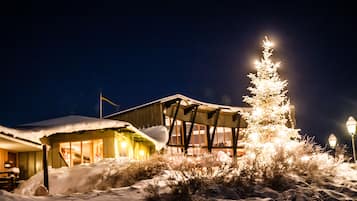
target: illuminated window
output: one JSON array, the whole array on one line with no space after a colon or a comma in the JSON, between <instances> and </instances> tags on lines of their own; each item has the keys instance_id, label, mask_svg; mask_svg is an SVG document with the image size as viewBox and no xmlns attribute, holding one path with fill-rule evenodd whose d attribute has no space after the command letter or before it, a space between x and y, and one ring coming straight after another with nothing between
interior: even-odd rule
<instances>
[{"instance_id":1,"label":"illuminated window","mask_svg":"<svg viewBox=\"0 0 357 201\"><path fill-rule=\"evenodd\" d=\"M61 155L67 164L71 167L75 165L90 163L100 161L103 157L103 141L104 140L101 139L97 140L89 140L85 141L69 142L60 143L60 151Z\"/></svg>"}]
</instances>

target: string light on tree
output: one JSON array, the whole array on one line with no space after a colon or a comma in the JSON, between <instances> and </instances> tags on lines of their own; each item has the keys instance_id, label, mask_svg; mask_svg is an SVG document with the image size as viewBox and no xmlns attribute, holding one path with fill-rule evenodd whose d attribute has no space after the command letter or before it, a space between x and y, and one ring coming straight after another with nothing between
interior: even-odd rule
<instances>
[{"instance_id":1,"label":"string light on tree","mask_svg":"<svg viewBox=\"0 0 357 201\"><path fill-rule=\"evenodd\" d=\"M248 124L247 130L248 138L251 142L251 143L256 145L260 143L279 141L280 142L289 142L291 137L298 137L298 130L286 127L290 110L290 102L287 96L287 92L286 88L288 83L286 80L282 80L279 75L278 70L280 66L280 62L275 62L270 58L273 54L273 49L274 43L266 37L263 41L263 54L261 59L254 62L255 67L257 71L248 75L251 85L248 89L251 95L243 97L243 101L247 103L252 107L251 111L242 113ZM280 140L276 140L277 137Z\"/></svg>"}]
</instances>

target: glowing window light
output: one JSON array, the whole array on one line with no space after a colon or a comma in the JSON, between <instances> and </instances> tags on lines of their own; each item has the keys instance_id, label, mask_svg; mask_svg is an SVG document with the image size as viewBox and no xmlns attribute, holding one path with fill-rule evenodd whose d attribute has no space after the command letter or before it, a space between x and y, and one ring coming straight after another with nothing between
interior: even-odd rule
<instances>
[{"instance_id":1,"label":"glowing window light","mask_svg":"<svg viewBox=\"0 0 357 201\"><path fill-rule=\"evenodd\" d=\"M121 146L124 150L127 146L127 142L123 141L122 143L121 141Z\"/></svg>"},{"instance_id":2,"label":"glowing window light","mask_svg":"<svg viewBox=\"0 0 357 201\"><path fill-rule=\"evenodd\" d=\"M145 156L145 151L144 150L140 150L139 153L139 154L141 157Z\"/></svg>"}]
</instances>

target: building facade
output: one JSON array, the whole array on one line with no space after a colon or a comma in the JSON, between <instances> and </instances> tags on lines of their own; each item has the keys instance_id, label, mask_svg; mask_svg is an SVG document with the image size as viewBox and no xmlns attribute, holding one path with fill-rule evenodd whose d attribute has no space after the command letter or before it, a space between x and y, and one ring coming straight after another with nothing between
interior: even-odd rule
<instances>
[{"instance_id":1,"label":"building facade","mask_svg":"<svg viewBox=\"0 0 357 201\"><path fill-rule=\"evenodd\" d=\"M200 101L178 94L175 95L166 97L135 107L106 116L105 118L130 122L136 127L140 129L156 126L163 126L167 128L169 137L166 143L168 152L173 153L178 153L182 152L189 155L197 155L209 152L223 151L232 156L238 156L244 152L246 122L242 118L240 113L251 109L248 107L236 107L224 105L213 104ZM289 118L288 127L295 127L295 122L294 107L291 107Z\"/></svg>"},{"instance_id":2,"label":"building facade","mask_svg":"<svg viewBox=\"0 0 357 201\"><path fill-rule=\"evenodd\" d=\"M143 160L149 157L153 153L161 149L165 143L161 143L140 131L127 122L73 115L53 119L21 125L16 128L9 128L0 126L0 172L6 172L4 165L11 161L12 166L19 168L20 172L20 179L26 179L42 170L43 162L43 154L42 149L44 144L48 146L47 159L47 164L53 168L57 168L66 166L71 167L76 165L93 163L106 158L115 158L124 157L137 160ZM0 175L0 177L7 175Z\"/></svg>"}]
</instances>

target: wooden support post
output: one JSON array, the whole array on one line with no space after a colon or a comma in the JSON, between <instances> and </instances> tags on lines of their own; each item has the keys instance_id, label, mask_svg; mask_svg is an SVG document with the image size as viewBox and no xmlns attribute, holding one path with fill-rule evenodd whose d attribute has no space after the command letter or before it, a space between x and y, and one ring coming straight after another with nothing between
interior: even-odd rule
<instances>
[{"instance_id":1,"label":"wooden support post","mask_svg":"<svg viewBox=\"0 0 357 201\"><path fill-rule=\"evenodd\" d=\"M237 155L237 143L236 132L236 128L231 128L232 130L232 142L233 160L235 160Z\"/></svg>"},{"instance_id":2,"label":"wooden support post","mask_svg":"<svg viewBox=\"0 0 357 201\"><path fill-rule=\"evenodd\" d=\"M175 123L179 109L181 101L180 99L177 103L176 109L175 112L173 119L173 121L171 123L169 133L169 138L167 144L168 146L171 139L173 129L175 125ZM177 136L177 133L176 134Z\"/></svg>"},{"instance_id":3,"label":"wooden support post","mask_svg":"<svg viewBox=\"0 0 357 201\"><path fill-rule=\"evenodd\" d=\"M233 154L233 159L235 162L237 155L237 150L238 142L240 127L241 115L238 113L236 113L233 117L233 121L237 120L237 124L236 128L232 128L232 141L233 143L232 142Z\"/></svg>"},{"instance_id":4,"label":"wooden support post","mask_svg":"<svg viewBox=\"0 0 357 201\"><path fill-rule=\"evenodd\" d=\"M184 121L182 122L182 126L183 130L182 128L183 133L181 135L181 146L182 144L181 152L184 152L184 148L186 143L186 130L187 130L186 126L186 122Z\"/></svg>"},{"instance_id":5,"label":"wooden support post","mask_svg":"<svg viewBox=\"0 0 357 201\"><path fill-rule=\"evenodd\" d=\"M215 117L214 128L212 134L210 137L211 138L209 142L210 144L208 147L210 148L209 152L211 153L213 145L213 143L217 127L219 117L220 111L220 109L218 109L217 108Z\"/></svg>"},{"instance_id":6,"label":"wooden support post","mask_svg":"<svg viewBox=\"0 0 357 201\"><path fill-rule=\"evenodd\" d=\"M206 130L207 140L207 144L208 152L211 153L212 148L210 142L211 141L210 138L210 126L208 125L206 125Z\"/></svg>"},{"instance_id":7,"label":"wooden support post","mask_svg":"<svg viewBox=\"0 0 357 201\"><path fill-rule=\"evenodd\" d=\"M193 107L193 111L192 112L190 121L191 123L189 132L187 138L185 142L185 154L187 154L188 147L190 142L191 136L193 131L194 123L196 116L198 108L198 105L195 105L195 107ZM185 137L186 139L186 135L185 133Z\"/></svg>"},{"instance_id":8,"label":"wooden support post","mask_svg":"<svg viewBox=\"0 0 357 201\"><path fill-rule=\"evenodd\" d=\"M42 152L43 150L43 167L44 185L47 189L49 191L48 173L48 169L47 156L47 145L45 144L41 147L43 148Z\"/></svg>"}]
</instances>

